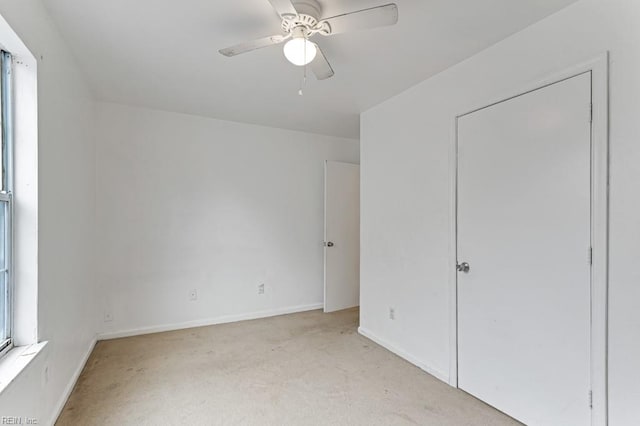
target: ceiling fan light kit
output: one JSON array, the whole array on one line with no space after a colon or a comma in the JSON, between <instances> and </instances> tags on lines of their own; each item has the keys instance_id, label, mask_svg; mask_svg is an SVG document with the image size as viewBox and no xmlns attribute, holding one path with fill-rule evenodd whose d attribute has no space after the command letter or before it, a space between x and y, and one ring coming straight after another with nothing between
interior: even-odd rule
<instances>
[{"instance_id":1,"label":"ceiling fan light kit","mask_svg":"<svg viewBox=\"0 0 640 426\"><path fill-rule=\"evenodd\" d=\"M315 44L309 41L305 33L304 28L300 27L296 27L292 32L292 38L285 44L283 49L285 57L293 64L297 66L303 66L308 64L314 60L317 54L317 48Z\"/></svg>"},{"instance_id":2,"label":"ceiling fan light kit","mask_svg":"<svg viewBox=\"0 0 640 426\"><path fill-rule=\"evenodd\" d=\"M397 5L393 3L327 18L321 19L322 11L320 4L315 0L304 0L292 3L291 0L269 0L275 10L282 20L281 26L283 33L230 47L219 51L222 55L230 57L254 50L286 42L283 49L285 57L293 64L297 66L304 66L309 64L318 81L333 77L334 72L321 49L316 43L310 42L310 38L317 34L325 36L356 30L360 30L397 24L398 18L398 10Z\"/></svg>"}]
</instances>

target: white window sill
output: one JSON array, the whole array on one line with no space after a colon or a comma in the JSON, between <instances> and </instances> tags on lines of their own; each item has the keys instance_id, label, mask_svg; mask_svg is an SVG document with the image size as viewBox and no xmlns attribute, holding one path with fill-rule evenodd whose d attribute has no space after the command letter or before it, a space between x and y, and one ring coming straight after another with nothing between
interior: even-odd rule
<instances>
[{"instance_id":1,"label":"white window sill","mask_svg":"<svg viewBox=\"0 0 640 426\"><path fill-rule=\"evenodd\" d=\"M48 342L41 342L41 343L17 347L12 348L7 354L0 359L0 394L4 391L21 373L42 351Z\"/></svg>"}]
</instances>

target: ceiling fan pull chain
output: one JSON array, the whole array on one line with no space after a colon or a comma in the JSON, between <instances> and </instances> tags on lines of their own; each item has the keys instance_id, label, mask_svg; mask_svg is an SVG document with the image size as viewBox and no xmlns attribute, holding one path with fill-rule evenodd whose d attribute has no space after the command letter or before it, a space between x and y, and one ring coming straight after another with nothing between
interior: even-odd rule
<instances>
[{"instance_id":1,"label":"ceiling fan pull chain","mask_svg":"<svg viewBox=\"0 0 640 426\"><path fill-rule=\"evenodd\" d=\"M301 96L303 96L303 90L306 85L307 69L307 65L306 63L303 67L303 80L302 78L300 89L298 93ZM306 42L304 45L304 53L305 63L306 61Z\"/></svg>"},{"instance_id":2,"label":"ceiling fan pull chain","mask_svg":"<svg viewBox=\"0 0 640 426\"><path fill-rule=\"evenodd\" d=\"M303 77L301 81L300 88L298 94L301 96L303 96L303 89L305 88L306 84L306 64L304 67L304 73Z\"/></svg>"}]
</instances>

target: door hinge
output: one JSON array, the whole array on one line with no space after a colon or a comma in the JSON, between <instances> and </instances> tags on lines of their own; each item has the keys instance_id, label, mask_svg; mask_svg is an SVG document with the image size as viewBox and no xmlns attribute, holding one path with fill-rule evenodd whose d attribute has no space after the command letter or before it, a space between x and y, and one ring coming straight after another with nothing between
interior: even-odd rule
<instances>
[{"instance_id":1,"label":"door hinge","mask_svg":"<svg viewBox=\"0 0 640 426\"><path fill-rule=\"evenodd\" d=\"M591 390L589 390L589 395L588 393L589 401L589 407L592 408L593 408L593 391Z\"/></svg>"},{"instance_id":2,"label":"door hinge","mask_svg":"<svg viewBox=\"0 0 640 426\"><path fill-rule=\"evenodd\" d=\"M590 247L588 249L588 264L591 265L593 264L593 249L594 248Z\"/></svg>"},{"instance_id":3,"label":"door hinge","mask_svg":"<svg viewBox=\"0 0 640 426\"><path fill-rule=\"evenodd\" d=\"M590 103L589 108L589 123L593 123L593 103Z\"/></svg>"}]
</instances>

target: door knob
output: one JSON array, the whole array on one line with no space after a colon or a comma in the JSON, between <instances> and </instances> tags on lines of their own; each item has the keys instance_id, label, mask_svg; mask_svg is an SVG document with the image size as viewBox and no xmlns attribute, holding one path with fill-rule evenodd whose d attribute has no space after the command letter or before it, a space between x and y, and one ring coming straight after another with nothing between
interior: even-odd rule
<instances>
[{"instance_id":1,"label":"door knob","mask_svg":"<svg viewBox=\"0 0 640 426\"><path fill-rule=\"evenodd\" d=\"M469 263L465 262L461 263L459 263L456 268L458 272L460 272L469 273L470 269L470 267Z\"/></svg>"},{"instance_id":2,"label":"door knob","mask_svg":"<svg viewBox=\"0 0 640 426\"><path fill-rule=\"evenodd\" d=\"M330 242L325 242L325 246L328 247L333 247L334 245L334 243L329 241Z\"/></svg>"}]
</instances>

